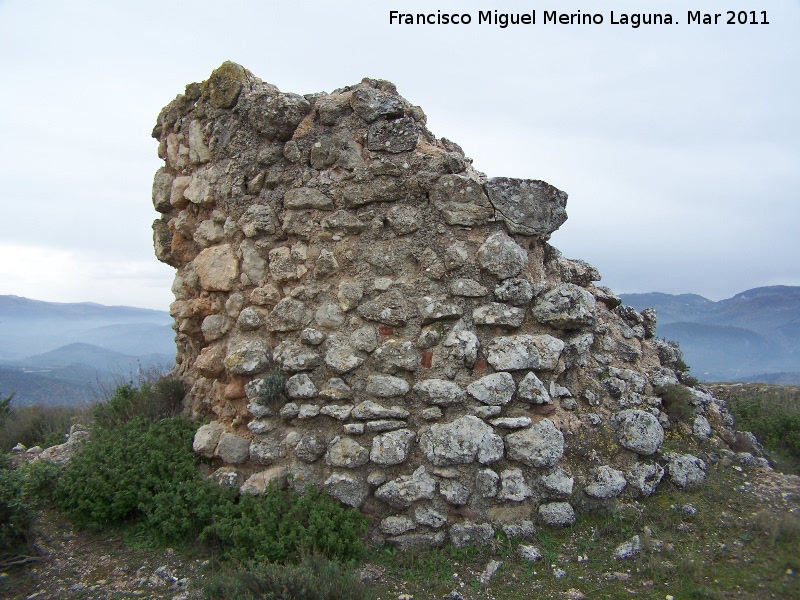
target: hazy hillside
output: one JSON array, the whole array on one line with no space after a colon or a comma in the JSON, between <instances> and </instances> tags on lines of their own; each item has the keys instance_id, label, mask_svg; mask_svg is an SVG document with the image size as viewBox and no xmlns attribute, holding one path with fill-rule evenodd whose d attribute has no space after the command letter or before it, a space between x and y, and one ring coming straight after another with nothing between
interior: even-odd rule
<instances>
[{"instance_id":1,"label":"hazy hillside","mask_svg":"<svg viewBox=\"0 0 800 600\"><path fill-rule=\"evenodd\" d=\"M99 391L99 386L94 388L86 382L91 380L91 372L83 371L87 379L78 383L58 378L58 370L44 372L12 367L0 366L0 397L4 398L14 392L13 406L21 406L35 404L41 404L51 406L72 406L77 405L95 400ZM61 371L71 371L71 369L61 369Z\"/></svg>"},{"instance_id":2,"label":"hazy hillside","mask_svg":"<svg viewBox=\"0 0 800 600\"><path fill-rule=\"evenodd\" d=\"M0 361L17 359L54 350L62 346L77 342L92 344L123 353L157 353L174 354L173 333L171 329L172 319L168 312L128 307L110 307L92 303L60 303L46 302L6 295L0 297Z\"/></svg>"},{"instance_id":3,"label":"hazy hillside","mask_svg":"<svg viewBox=\"0 0 800 600\"><path fill-rule=\"evenodd\" d=\"M114 385L131 379L137 372L155 367L167 372L174 363L175 351L172 319L167 312L121 306L110 307L92 303L51 303L13 296L0 296L0 397L15 391L15 403L69 404L95 399L105 390L112 389Z\"/></svg>"},{"instance_id":4,"label":"hazy hillside","mask_svg":"<svg viewBox=\"0 0 800 600\"><path fill-rule=\"evenodd\" d=\"M658 336L678 341L695 375L704 380L711 381L737 380L744 381L780 381L786 383L800 383L800 287L772 286L749 290L717 302L692 294L672 295L660 293L634 294L621 294L623 302L639 310L653 306L658 312Z\"/></svg>"}]
</instances>

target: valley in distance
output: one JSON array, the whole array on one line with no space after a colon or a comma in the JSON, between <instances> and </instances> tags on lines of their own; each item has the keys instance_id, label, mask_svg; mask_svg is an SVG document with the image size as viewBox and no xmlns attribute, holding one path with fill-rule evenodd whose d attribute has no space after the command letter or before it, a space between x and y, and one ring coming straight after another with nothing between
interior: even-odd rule
<instances>
[{"instance_id":1,"label":"valley in distance","mask_svg":"<svg viewBox=\"0 0 800 600\"><path fill-rule=\"evenodd\" d=\"M75 406L105 399L118 385L134 380L143 373L158 371L167 373L174 364L176 351L171 317L168 312L123 306L105 306L94 303L60 303L39 301L12 295L0 295L0 399L14 393L13 405Z\"/></svg>"}]
</instances>

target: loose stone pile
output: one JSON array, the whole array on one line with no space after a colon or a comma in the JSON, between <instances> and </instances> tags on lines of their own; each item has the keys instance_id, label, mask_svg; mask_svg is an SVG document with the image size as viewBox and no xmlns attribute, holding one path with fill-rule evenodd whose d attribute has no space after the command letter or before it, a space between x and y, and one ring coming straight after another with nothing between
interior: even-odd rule
<instances>
[{"instance_id":1,"label":"loose stone pile","mask_svg":"<svg viewBox=\"0 0 800 600\"><path fill-rule=\"evenodd\" d=\"M302 489L309 484L320 486L342 502L378 517L380 534L399 545L487 542L501 526L510 535L528 535L535 522L566 526L581 512L622 495L651 495L666 475L680 488L704 480L705 462L690 454L660 452L666 429L672 426L654 389L679 382L674 369L681 357L674 347L655 338L656 313L624 307L609 289L595 285L599 272L585 262L566 259L546 241L565 220L567 194L542 181L487 177L474 169L459 146L426 130L424 112L399 96L390 82L369 79L329 94L300 95L282 92L234 63L223 63L205 83L193 83L161 112L153 133L166 164L155 175L152 201L162 217L153 224L156 257L177 269L172 307L178 351L175 373L187 383L190 411L212 421L197 430L193 450L215 461L215 479L247 493L261 493L270 481ZM692 389L695 437L733 439L732 423L722 404L700 388Z\"/></svg>"}]
</instances>

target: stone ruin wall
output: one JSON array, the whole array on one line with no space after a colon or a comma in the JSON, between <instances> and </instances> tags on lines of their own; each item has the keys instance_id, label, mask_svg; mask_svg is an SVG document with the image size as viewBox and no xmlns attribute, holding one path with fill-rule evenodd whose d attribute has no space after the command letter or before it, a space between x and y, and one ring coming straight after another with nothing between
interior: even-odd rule
<instances>
[{"instance_id":1,"label":"stone ruin wall","mask_svg":"<svg viewBox=\"0 0 800 600\"><path fill-rule=\"evenodd\" d=\"M302 490L309 482L374 517L374 534L400 545L486 542L501 525L510 534L528 531L535 523L568 524L580 513L618 497L646 497L667 480L680 487L703 481L705 462L694 455L662 451L665 429L712 443L733 439L732 423L722 404L702 389L692 389L696 415L692 423L670 423L654 388L677 381L677 351L655 337L656 314L624 307L609 289L595 285L599 272L585 262L566 259L546 240L566 219L567 194L542 181L487 177L475 169L458 145L429 132L424 112L398 95L392 83L369 79L329 94L285 94L234 63L224 63L205 83L193 83L161 112L153 133L165 164L155 175L152 202L162 217L153 224L156 257L177 269L173 287L177 356L174 373L186 382L191 413L210 422L198 428L193 449L210 460L215 479L259 494L270 480Z\"/></svg>"}]
</instances>

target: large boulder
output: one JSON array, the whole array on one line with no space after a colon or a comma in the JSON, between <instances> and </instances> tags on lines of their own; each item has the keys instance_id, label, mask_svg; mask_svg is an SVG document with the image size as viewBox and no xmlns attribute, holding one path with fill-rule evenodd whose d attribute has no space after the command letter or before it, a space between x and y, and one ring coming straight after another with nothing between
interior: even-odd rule
<instances>
[{"instance_id":1,"label":"large boulder","mask_svg":"<svg viewBox=\"0 0 800 600\"><path fill-rule=\"evenodd\" d=\"M509 232L525 235L534 235L547 236L557 230L567 220L566 207L568 194L543 181L499 177L488 179L485 186L489 199L499 215L505 222Z\"/></svg>"}]
</instances>

